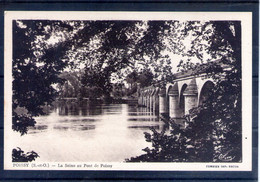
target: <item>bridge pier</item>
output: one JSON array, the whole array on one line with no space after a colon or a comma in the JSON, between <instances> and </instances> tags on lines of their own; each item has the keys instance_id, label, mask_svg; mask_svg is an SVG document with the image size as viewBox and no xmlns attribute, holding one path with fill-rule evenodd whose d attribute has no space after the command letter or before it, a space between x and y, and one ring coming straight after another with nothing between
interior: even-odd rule
<instances>
[{"instance_id":1,"label":"bridge pier","mask_svg":"<svg viewBox=\"0 0 260 182\"><path fill-rule=\"evenodd\" d=\"M153 111L154 113L158 113L159 109L159 96L157 92L158 91L156 91L153 97L154 100L153 105Z\"/></svg>"},{"instance_id":2,"label":"bridge pier","mask_svg":"<svg viewBox=\"0 0 260 182\"><path fill-rule=\"evenodd\" d=\"M149 112L154 113L168 117L173 118L177 123L177 120L181 122L185 120L183 115L189 114L189 111L194 108L203 103L208 97L210 90L214 87L214 83L212 80L202 77L193 77L189 75L180 75L181 80L178 78L173 80L174 84L168 83L165 87L160 89L153 86L148 87L141 89L140 94L141 98L139 102L146 107L145 110Z\"/></svg>"},{"instance_id":3,"label":"bridge pier","mask_svg":"<svg viewBox=\"0 0 260 182\"><path fill-rule=\"evenodd\" d=\"M150 96L148 92L147 97L147 101L146 99L147 104L147 108L150 108Z\"/></svg>"},{"instance_id":4,"label":"bridge pier","mask_svg":"<svg viewBox=\"0 0 260 182\"><path fill-rule=\"evenodd\" d=\"M197 107L198 99L198 94L196 80L194 79L192 79L188 86L185 90L183 94L184 96L184 100L185 104L184 111L185 115L190 113L189 112L189 111L194 108Z\"/></svg>"},{"instance_id":5,"label":"bridge pier","mask_svg":"<svg viewBox=\"0 0 260 182\"><path fill-rule=\"evenodd\" d=\"M164 114L162 115L168 114L167 107L166 93L166 89L165 88L161 88L163 89L160 89L159 98L159 114Z\"/></svg>"},{"instance_id":6,"label":"bridge pier","mask_svg":"<svg viewBox=\"0 0 260 182\"><path fill-rule=\"evenodd\" d=\"M153 95L151 93L150 98L150 111L153 112Z\"/></svg>"},{"instance_id":7,"label":"bridge pier","mask_svg":"<svg viewBox=\"0 0 260 182\"><path fill-rule=\"evenodd\" d=\"M139 93L138 98L138 105L141 106L143 105L142 100L142 94Z\"/></svg>"},{"instance_id":8,"label":"bridge pier","mask_svg":"<svg viewBox=\"0 0 260 182\"><path fill-rule=\"evenodd\" d=\"M143 102L144 98L143 93L141 96L141 106L144 106L144 100Z\"/></svg>"},{"instance_id":9,"label":"bridge pier","mask_svg":"<svg viewBox=\"0 0 260 182\"><path fill-rule=\"evenodd\" d=\"M182 118L183 116L182 112L179 106L179 99L178 86L176 82L175 84L171 90L169 92L169 114L170 118Z\"/></svg>"}]
</instances>

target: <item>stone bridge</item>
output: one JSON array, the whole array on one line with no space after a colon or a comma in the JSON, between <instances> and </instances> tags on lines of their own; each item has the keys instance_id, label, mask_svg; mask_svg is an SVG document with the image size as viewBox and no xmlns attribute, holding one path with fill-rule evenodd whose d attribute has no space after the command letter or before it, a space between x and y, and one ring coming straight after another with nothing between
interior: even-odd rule
<instances>
[{"instance_id":1,"label":"stone bridge","mask_svg":"<svg viewBox=\"0 0 260 182\"><path fill-rule=\"evenodd\" d=\"M184 115L189 113L189 110L200 105L204 101L206 100L208 96L209 90L213 88L215 82L210 78L209 78L204 74L195 75L190 72L183 73L178 73L174 75L174 78L171 83L166 84L163 88L156 87L152 86L141 89L139 89L138 94L138 105L147 107L151 111L155 113L163 114L175 119L181 119Z\"/></svg>"}]
</instances>

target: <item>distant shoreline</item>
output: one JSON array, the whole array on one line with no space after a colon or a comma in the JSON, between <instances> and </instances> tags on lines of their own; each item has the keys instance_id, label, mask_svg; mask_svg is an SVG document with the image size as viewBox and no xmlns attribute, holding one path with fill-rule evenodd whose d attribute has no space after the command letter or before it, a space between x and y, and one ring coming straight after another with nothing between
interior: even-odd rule
<instances>
[{"instance_id":1,"label":"distant shoreline","mask_svg":"<svg viewBox=\"0 0 260 182\"><path fill-rule=\"evenodd\" d=\"M80 98L72 97L70 98L58 98L53 102L60 101L84 101L97 102L114 103L128 103L132 104L136 103L136 104L138 103L138 99L136 98L122 98L118 99L112 98L105 100L107 99L97 98L92 99L88 98Z\"/></svg>"}]
</instances>

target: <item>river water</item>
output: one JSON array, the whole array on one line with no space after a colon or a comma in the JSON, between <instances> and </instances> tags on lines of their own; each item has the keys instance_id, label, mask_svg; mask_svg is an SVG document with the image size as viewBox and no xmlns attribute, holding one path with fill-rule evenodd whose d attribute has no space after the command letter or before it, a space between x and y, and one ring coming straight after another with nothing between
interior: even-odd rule
<instances>
[{"instance_id":1,"label":"river water","mask_svg":"<svg viewBox=\"0 0 260 182\"><path fill-rule=\"evenodd\" d=\"M158 116L151 112L146 108L135 107L137 105L123 104L113 104L91 103L87 101L81 102L66 100L68 101L59 102L47 115L38 117L36 119L37 123L35 127L29 130L28 134L19 138L18 146L27 151L33 150L41 156L35 160L38 162L93 162L122 162L127 158L133 157L145 153L141 150L152 145L150 143L146 142L144 136L144 132L150 132L150 127L154 127L160 131L163 127L163 122L158 120Z\"/></svg>"}]
</instances>

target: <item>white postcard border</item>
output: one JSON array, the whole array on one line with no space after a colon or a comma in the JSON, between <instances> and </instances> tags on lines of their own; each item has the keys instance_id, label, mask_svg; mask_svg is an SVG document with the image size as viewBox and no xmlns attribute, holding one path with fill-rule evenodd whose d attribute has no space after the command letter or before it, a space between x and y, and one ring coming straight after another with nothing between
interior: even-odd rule
<instances>
[{"instance_id":1,"label":"white postcard border","mask_svg":"<svg viewBox=\"0 0 260 182\"><path fill-rule=\"evenodd\" d=\"M4 170L15 170L140 170L145 171L149 170L164 171L252 171L252 13L250 12L110 12L96 12L92 11L88 12L77 11L79 12L55 11L6 11L5 14L4 41ZM42 20L46 19L53 20L198 20L202 21L213 20L237 20L241 21L242 33L242 118L242 163L156 163L128 163L124 162L120 163L70 162L55 162L37 163L39 162L21 163L14 163L11 161L12 145L11 146L12 140L10 133L13 132L12 127L12 20L16 20L19 19L33 19Z\"/></svg>"}]
</instances>

